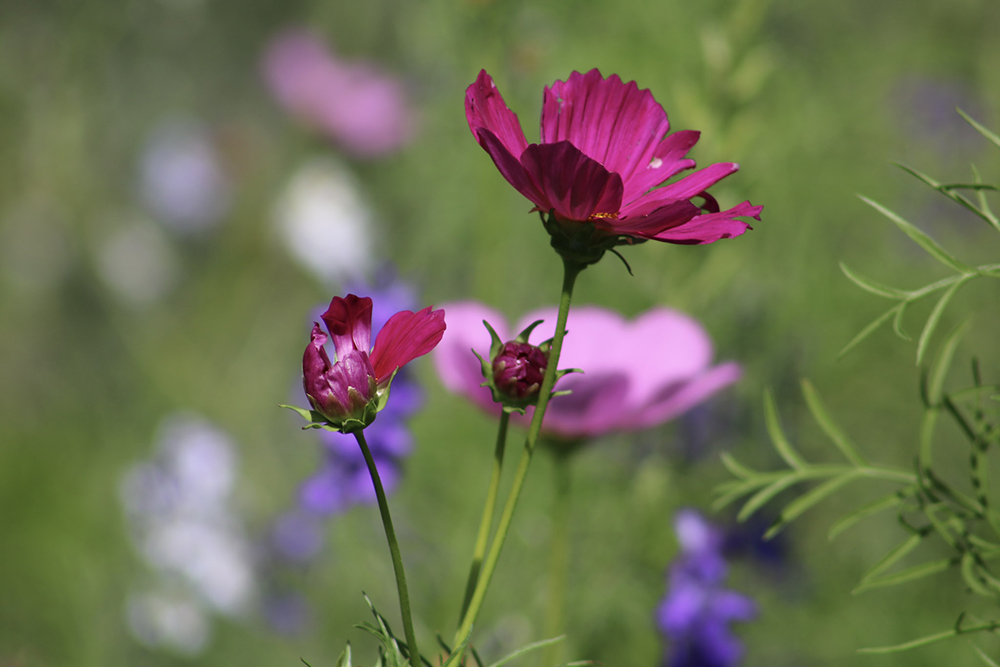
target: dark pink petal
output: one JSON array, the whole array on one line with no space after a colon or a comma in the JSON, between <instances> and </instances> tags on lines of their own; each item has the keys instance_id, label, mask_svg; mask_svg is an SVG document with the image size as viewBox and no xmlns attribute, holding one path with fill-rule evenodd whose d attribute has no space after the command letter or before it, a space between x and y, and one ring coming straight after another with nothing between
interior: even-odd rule
<instances>
[{"instance_id":1,"label":"dark pink petal","mask_svg":"<svg viewBox=\"0 0 1000 667\"><path fill-rule=\"evenodd\" d=\"M662 232L684 224L700 213L700 209L689 201L681 200L654 209L646 215L641 207L637 207L625 217L619 220L611 221L596 221L597 223L604 222L611 222L616 223L609 226L610 231L620 234L649 239L654 239ZM597 224L598 227L605 228L602 224Z\"/></svg>"},{"instance_id":2,"label":"dark pink petal","mask_svg":"<svg viewBox=\"0 0 1000 667\"><path fill-rule=\"evenodd\" d=\"M480 144L492 158L497 168L507 181L541 210L547 211L552 208L545 196L541 193L527 173L521 163L510 153L497 136L487 129L479 129L477 136Z\"/></svg>"},{"instance_id":3,"label":"dark pink petal","mask_svg":"<svg viewBox=\"0 0 1000 667\"><path fill-rule=\"evenodd\" d=\"M667 242L681 244L704 244L713 242L723 238L732 238L742 234L752 227L736 217L749 217L759 220L763 206L752 206L748 201L742 203L731 209L717 213L710 213L697 216L685 224L658 234L654 239Z\"/></svg>"},{"instance_id":4,"label":"dark pink petal","mask_svg":"<svg viewBox=\"0 0 1000 667\"><path fill-rule=\"evenodd\" d=\"M390 378L393 372L410 361L431 351L440 341L446 328L444 310L433 311L428 307L416 313L409 311L401 311L390 317L377 336L371 356L377 382L381 385Z\"/></svg>"},{"instance_id":5,"label":"dark pink petal","mask_svg":"<svg viewBox=\"0 0 1000 667\"><path fill-rule=\"evenodd\" d=\"M652 158L644 166L640 165L624 183L623 203L628 204L640 197L652 188L658 186L681 171L695 167L694 159L684 159L688 152L697 142L700 136L699 131L685 130L670 135L657 146Z\"/></svg>"},{"instance_id":6,"label":"dark pink petal","mask_svg":"<svg viewBox=\"0 0 1000 667\"><path fill-rule=\"evenodd\" d=\"M333 340L338 360L343 359L346 354L353 350L369 351L370 347L372 308L372 300L368 297L360 297L350 294L345 297L334 297L328 309L321 315Z\"/></svg>"},{"instance_id":7,"label":"dark pink petal","mask_svg":"<svg viewBox=\"0 0 1000 667\"><path fill-rule=\"evenodd\" d=\"M722 389L738 381L742 376L742 367L734 362L726 362L705 371L694 377L666 386L649 403L630 417L630 426L634 429L648 428L672 419L680 415Z\"/></svg>"},{"instance_id":8,"label":"dark pink petal","mask_svg":"<svg viewBox=\"0 0 1000 667\"><path fill-rule=\"evenodd\" d=\"M654 148L670 129L667 115L648 90L639 90L635 82L623 83L616 74L605 80L596 68L585 75L575 72L564 82L558 81L545 89L541 126L542 143L569 141L586 155L602 164L608 171L619 174L626 181L637 168L644 167L653 157Z\"/></svg>"},{"instance_id":9,"label":"dark pink petal","mask_svg":"<svg viewBox=\"0 0 1000 667\"><path fill-rule=\"evenodd\" d=\"M491 308L473 301L446 303L441 308L447 312L447 329L440 343L434 350L433 358L437 372L446 389L454 393L464 395L486 410L499 413L499 405L493 401L492 394L488 388L481 386L484 381L481 364L474 354L473 349L488 361L490 356L491 338L483 323L484 319L493 326L501 341L507 341L512 338L504 316Z\"/></svg>"},{"instance_id":10,"label":"dark pink petal","mask_svg":"<svg viewBox=\"0 0 1000 667\"><path fill-rule=\"evenodd\" d=\"M530 177L561 219L585 221L595 214L601 213L616 214L621 203L622 189L622 179L618 174L610 173L596 161L588 157L566 140L550 144L530 144L521 157L521 163Z\"/></svg>"},{"instance_id":11,"label":"dark pink petal","mask_svg":"<svg viewBox=\"0 0 1000 667\"><path fill-rule=\"evenodd\" d=\"M359 350L351 350L338 360L328 375L330 383L338 397L343 401L350 414L357 416L362 413L366 405L374 396L375 391L374 382L375 374L367 352ZM355 393L348 390L354 389Z\"/></svg>"},{"instance_id":12,"label":"dark pink petal","mask_svg":"<svg viewBox=\"0 0 1000 667\"><path fill-rule=\"evenodd\" d=\"M674 183L653 190L635 202L637 204L646 200L664 202L679 199L688 199L701 193L725 177L739 170L738 163L717 163L693 173Z\"/></svg>"},{"instance_id":13,"label":"dark pink petal","mask_svg":"<svg viewBox=\"0 0 1000 667\"><path fill-rule=\"evenodd\" d=\"M488 130L497 138L506 151L515 157L519 157L528 144L516 114L507 107L493 80L485 71L481 70L476 80L466 91L465 105L468 124L472 133L482 145L481 129Z\"/></svg>"},{"instance_id":14,"label":"dark pink petal","mask_svg":"<svg viewBox=\"0 0 1000 667\"><path fill-rule=\"evenodd\" d=\"M332 367L324 346L327 340L327 335L323 332L318 323L314 323L311 335L311 340L305 350L303 358L303 387L306 394L315 409L322 412L331 392L327 380L326 375Z\"/></svg>"}]
</instances>

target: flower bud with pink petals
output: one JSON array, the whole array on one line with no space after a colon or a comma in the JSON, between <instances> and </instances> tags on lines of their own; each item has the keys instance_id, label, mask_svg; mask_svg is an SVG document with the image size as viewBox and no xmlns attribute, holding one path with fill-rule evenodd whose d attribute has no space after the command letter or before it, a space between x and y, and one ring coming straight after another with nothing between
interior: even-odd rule
<instances>
[{"instance_id":1,"label":"flower bud with pink petals","mask_svg":"<svg viewBox=\"0 0 1000 667\"><path fill-rule=\"evenodd\" d=\"M513 341L505 343L497 356L493 358L492 365L493 377L496 388L503 394L519 401L537 396L548 362L547 356L539 347L526 343Z\"/></svg>"}]
</instances>

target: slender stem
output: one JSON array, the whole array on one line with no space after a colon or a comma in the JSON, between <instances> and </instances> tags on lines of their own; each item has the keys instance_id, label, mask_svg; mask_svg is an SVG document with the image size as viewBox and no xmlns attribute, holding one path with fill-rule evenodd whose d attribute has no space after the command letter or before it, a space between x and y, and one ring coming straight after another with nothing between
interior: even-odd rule
<instances>
[{"instance_id":1,"label":"slender stem","mask_svg":"<svg viewBox=\"0 0 1000 667\"><path fill-rule=\"evenodd\" d=\"M412 619L407 586L401 556L386 497L376 465L362 431L358 431L354 433L363 453L375 490L394 569L405 636L408 645L410 666L420 667L420 659Z\"/></svg>"},{"instance_id":2,"label":"slender stem","mask_svg":"<svg viewBox=\"0 0 1000 667\"><path fill-rule=\"evenodd\" d=\"M566 596L570 548L570 525L571 457L563 453L556 453L554 457L554 488L555 494L551 518L552 526L549 568L549 586L544 637L549 638L562 634ZM548 645L542 652L541 667L550 667L559 663L559 654L562 648L562 643Z\"/></svg>"},{"instance_id":3,"label":"slender stem","mask_svg":"<svg viewBox=\"0 0 1000 667\"><path fill-rule=\"evenodd\" d=\"M528 431L520 461L492 543L486 558L471 601L457 633L454 644L458 647L468 640L484 599L512 520L519 496L524 484L540 431L543 418L553 390L575 280L584 267L564 259L564 277L556 325L546 370L540 390L538 401ZM449 666L458 664L463 652L457 649L445 664Z\"/></svg>"},{"instance_id":4,"label":"slender stem","mask_svg":"<svg viewBox=\"0 0 1000 667\"><path fill-rule=\"evenodd\" d=\"M487 547L490 530L493 522L505 449L508 426L510 419L510 413L503 410L499 423L494 455L494 461L486 500L477 537L459 621L463 619L467 611L477 584L482 563Z\"/></svg>"}]
</instances>

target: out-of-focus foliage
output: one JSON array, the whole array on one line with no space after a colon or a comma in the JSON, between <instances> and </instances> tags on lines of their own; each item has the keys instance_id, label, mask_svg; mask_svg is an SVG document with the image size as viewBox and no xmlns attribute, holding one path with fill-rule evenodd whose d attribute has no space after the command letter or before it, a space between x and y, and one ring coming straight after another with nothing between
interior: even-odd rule
<instances>
[{"instance_id":1,"label":"out-of-focus foliage","mask_svg":"<svg viewBox=\"0 0 1000 667\"><path fill-rule=\"evenodd\" d=\"M298 378L310 310L335 291L290 253L279 217L298 172L310 163L346 165L372 215L362 235L375 263L390 261L433 303L472 298L494 305L511 320L557 299L560 267L542 227L471 137L461 108L464 91L482 67L491 72L527 128L540 109L542 85L595 66L651 89L677 129L701 129L698 163L738 160L743 167L715 195L724 206L748 199L766 206L755 232L706 247L642 246L626 249L635 277L610 260L581 276L574 299L637 314L657 304L683 310L700 319L718 345L717 357L742 361L747 375L736 390L674 424L637 435L606 438L576 460L566 656L623 665L659 664L664 650L652 615L666 588L664 570L676 550L670 522L676 507L710 505L712 485L729 477L717 458L723 447L757 470L777 467L759 404L762 387L771 385L791 441L818 444L820 432L798 395L798 377L811 377L844 431L877 448L870 458L901 469L911 465L913 447L898 434L921 418L915 348L881 330L838 362L837 352L880 312L873 298L842 277L838 260L887 285L918 285L951 275L853 194L867 193L974 266L997 261L995 230L887 163L895 158L947 183L966 183L974 161L985 184L1000 181L998 156L951 110L957 105L988 127L997 127L1000 6L990 0L806 3L785 0L736 2L385 0L361 3L180 0L45 2L10 0L0 10L0 665L279 665L332 663L350 639L360 665L376 661L376 643L350 626L369 613L361 589L397 628L391 569L375 508L357 508L329 523L326 556L308 566L269 574L302 594L312 612L292 636L272 632L262 609L218 620L204 654L191 658L144 647L129 633L125 608L129 592L151 572L131 543L119 483L135 462L150 458L161 419L180 410L202 415L236 442L241 470L230 503L241 512L247 533L260 535L295 502L295 489L318 466L319 448L278 403L288 403ZM833 498L787 529L791 564L764 577L737 564L730 582L759 601L760 618L740 628L750 665L871 665L855 648L901 642L948 627L974 600L956 598L959 573L867 594L863 605L847 595L864 572L907 534L889 521L860 523L831 550L824 539L831 522L868 498ZM417 444L392 501L422 646L454 629L492 452L493 422L440 388L426 363L418 368L430 397L413 424ZM403 78L420 116L412 143L399 153L363 161L286 115L268 94L259 67L266 44L284 27L308 25L345 59L370 59ZM487 664L541 637L551 469L539 456L476 631L477 649ZM212 150L192 160L226 190L197 215L168 213L148 193L149 147L166 134ZM978 353L985 385L998 382L998 312L983 311L955 354ZM979 657L955 643L877 659L881 665L978 665ZM952 331L969 304L997 302L996 280L970 281L941 314L938 332ZM940 448L967 446L959 427L941 425ZM915 304L912 321L925 321L933 305ZM952 553L929 543L929 560ZM941 475L967 475L965 462Z\"/></svg>"}]
</instances>

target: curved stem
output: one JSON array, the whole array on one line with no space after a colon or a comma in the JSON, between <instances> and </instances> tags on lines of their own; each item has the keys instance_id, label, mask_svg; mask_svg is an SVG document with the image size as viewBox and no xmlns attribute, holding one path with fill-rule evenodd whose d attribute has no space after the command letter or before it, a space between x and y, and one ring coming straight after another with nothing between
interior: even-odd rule
<instances>
[{"instance_id":1,"label":"curved stem","mask_svg":"<svg viewBox=\"0 0 1000 667\"><path fill-rule=\"evenodd\" d=\"M551 518L552 526L549 568L549 586L544 637L549 638L562 634L566 597L570 548L570 522L571 460L568 454L556 453L554 457L554 499ZM542 652L541 667L550 667L557 664L562 643L548 645Z\"/></svg>"},{"instance_id":2,"label":"curved stem","mask_svg":"<svg viewBox=\"0 0 1000 667\"><path fill-rule=\"evenodd\" d=\"M487 495L475 546L464 598L460 615L459 622L464 618L467 611L477 584L482 563L487 547L489 534L493 521L504 455L508 425L510 420L510 413L505 410L502 414L499 423L494 455L494 462Z\"/></svg>"},{"instance_id":3,"label":"curved stem","mask_svg":"<svg viewBox=\"0 0 1000 667\"><path fill-rule=\"evenodd\" d=\"M484 599L512 520L519 496L523 487L541 428L542 421L553 390L575 280L584 267L564 259L564 275L558 315L546 370L540 390L539 397L528 431L520 461L492 543L470 603L455 638L456 649L445 665L449 666L458 664L463 654L459 647L468 640Z\"/></svg>"},{"instance_id":4,"label":"curved stem","mask_svg":"<svg viewBox=\"0 0 1000 667\"><path fill-rule=\"evenodd\" d=\"M362 431L356 431L355 436L364 456L375 490L383 524L389 547L395 575L405 636L408 645L410 666L420 667L420 659L412 619L407 586L400 552L383 486L375 463Z\"/></svg>"}]
</instances>

